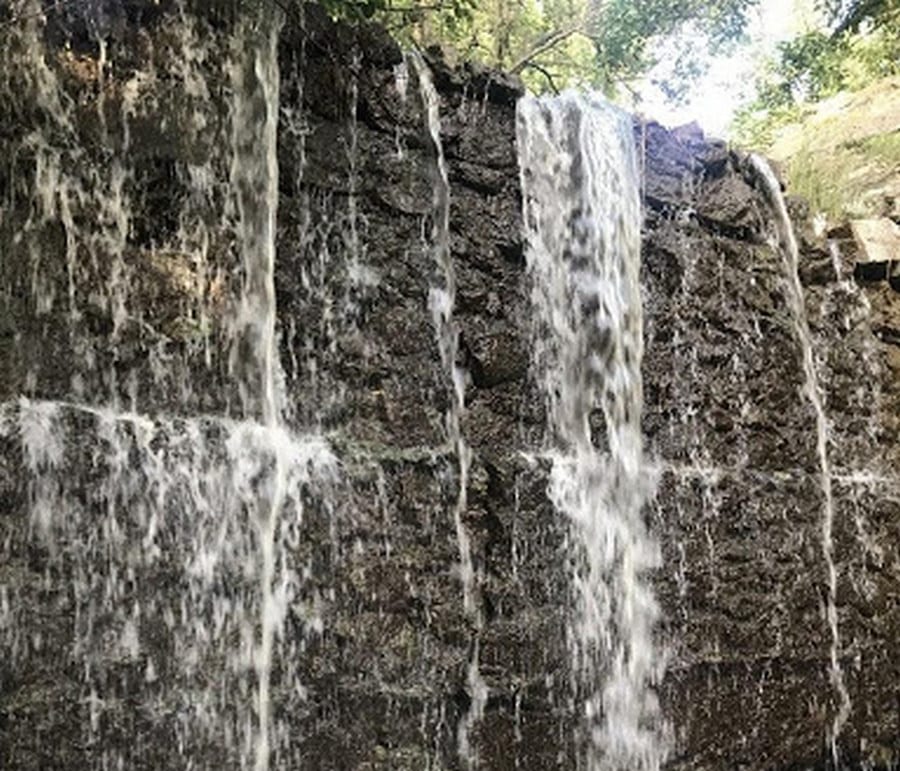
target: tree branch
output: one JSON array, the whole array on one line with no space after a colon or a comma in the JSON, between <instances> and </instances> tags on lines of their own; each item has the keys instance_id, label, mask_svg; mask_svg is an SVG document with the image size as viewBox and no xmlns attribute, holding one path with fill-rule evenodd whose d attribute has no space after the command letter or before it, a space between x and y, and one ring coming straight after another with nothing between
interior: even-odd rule
<instances>
[{"instance_id":1,"label":"tree branch","mask_svg":"<svg viewBox=\"0 0 900 771\"><path fill-rule=\"evenodd\" d=\"M523 68L530 68L535 70L545 77L551 90L556 96L560 93L558 88L555 83L551 74L543 67L533 62L526 62L523 66Z\"/></svg>"},{"instance_id":2,"label":"tree branch","mask_svg":"<svg viewBox=\"0 0 900 771\"><path fill-rule=\"evenodd\" d=\"M540 38L529 51L517 60L509 69L510 74L518 74L527 66L531 65L533 59L551 49L574 34L580 32L583 28L582 22L579 22L570 26L547 33Z\"/></svg>"}]
</instances>

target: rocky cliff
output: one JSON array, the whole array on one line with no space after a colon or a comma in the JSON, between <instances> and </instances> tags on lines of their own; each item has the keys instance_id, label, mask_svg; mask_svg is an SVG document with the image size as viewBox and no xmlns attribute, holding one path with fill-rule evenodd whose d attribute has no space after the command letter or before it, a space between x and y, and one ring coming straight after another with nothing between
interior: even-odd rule
<instances>
[{"instance_id":1,"label":"rocky cliff","mask_svg":"<svg viewBox=\"0 0 900 771\"><path fill-rule=\"evenodd\" d=\"M271 469L288 465L292 504L283 528L281 628L272 670L272 767L322 769L460 769L459 736L471 713L473 660L488 690L483 715L468 726L476 768L578 768L579 723L566 646L571 552L566 528L547 498L544 403L532 373L531 289L524 256L515 134L516 85L495 73L428 60L440 98L441 139L450 181L450 250L456 273L457 362L466 372L462 432L472 452L462 524L470 542L477 614L465 612L454 521L459 470L444 422L453 391L434 332L429 295L436 273L430 240L437 164L415 73L385 32L334 25L314 7L281 26L276 287L281 371L291 439L271 446L246 425L231 360L242 281L233 145L237 84L262 76L244 61L234 14L165 4L128 3L107 27L58 11L17 15L0 28L0 539L0 760L7 769L249 767L254 678L241 635L254 608L254 498L264 494ZM658 492L645 514L664 556L653 581L663 609L667 672L658 689L668 727L669 769L825 769L833 760L827 737L842 704L833 676L821 470L812 404L804 390L803 348L788 305L788 263L775 237L774 205L747 157L694 131L635 122L643 182L644 437ZM839 668L852 708L837 741L846 768L890 767L900 753L900 511L895 434L900 405L900 301L887 282L857 286L852 269L813 236L800 201L791 204L800 243L800 279L829 423Z\"/></svg>"}]
</instances>

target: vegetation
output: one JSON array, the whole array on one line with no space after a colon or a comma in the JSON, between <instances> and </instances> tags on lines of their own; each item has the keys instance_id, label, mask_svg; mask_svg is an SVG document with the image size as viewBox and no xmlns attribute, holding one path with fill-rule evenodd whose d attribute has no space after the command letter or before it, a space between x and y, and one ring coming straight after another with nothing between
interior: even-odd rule
<instances>
[{"instance_id":1,"label":"vegetation","mask_svg":"<svg viewBox=\"0 0 900 771\"><path fill-rule=\"evenodd\" d=\"M823 108L799 123L782 128L768 153L784 164L792 191L806 198L815 210L836 221L850 217L897 216L900 199L900 132L896 128L900 119L900 76L877 81L857 93L844 93L823 104Z\"/></svg>"},{"instance_id":2,"label":"vegetation","mask_svg":"<svg viewBox=\"0 0 900 771\"><path fill-rule=\"evenodd\" d=\"M735 136L741 144L765 149L769 147L778 128L801 119L812 111L816 103L841 91L858 91L877 79L900 73L900 0L856 0L850 3L840 0L825 0L821 9L829 23L825 29L808 31L780 45L775 58L765 63L757 84L757 98L739 112L734 123Z\"/></svg>"},{"instance_id":3,"label":"vegetation","mask_svg":"<svg viewBox=\"0 0 900 771\"><path fill-rule=\"evenodd\" d=\"M351 19L373 18L385 23L399 38L422 47L438 45L450 48L461 58L475 60L519 74L534 91L557 90L570 86L589 86L612 92L629 85L656 64L661 41L667 41L666 55L676 58L675 75L680 81L698 72L698 38L702 40L701 48L716 49L742 37L748 12L759 0L323 0L332 14ZM683 83L666 84L673 94L683 92Z\"/></svg>"},{"instance_id":4,"label":"vegetation","mask_svg":"<svg viewBox=\"0 0 900 771\"><path fill-rule=\"evenodd\" d=\"M756 86L756 100L739 111L731 128L737 143L763 151L783 164L792 191L806 198L815 210L837 221L849 217L891 215L900 187L895 173L900 161L900 135L895 129L900 112L900 0L823 0L819 7L825 23L821 29L809 30L780 45L774 57L763 65Z\"/></svg>"},{"instance_id":5,"label":"vegetation","mask_svg":"<svg viewBox=\"0 0 900 771\"><path fill-rule=\"evenodd\" d=\"M760 0L317 0L332 16L354 22L374 20L385 25L400 41L423 48L438 45L453 55L519 74L530 88L537 92L582 86L601 89L610 94L629 88L664 57L669 63L670 81L659 85L672 96L683 96L706 54L743 38L748 13ZM128 0L105 0L101 3L84 3L80 0L33 0L33 7L25 0L18 0L10 20L4 20L0 1L0 24L13 23L43 5L81 19L95 32L124 8ZM280 7L291 17L305 0L186 0L230 14L239 8Z\"/></svg>"}]
</instances>

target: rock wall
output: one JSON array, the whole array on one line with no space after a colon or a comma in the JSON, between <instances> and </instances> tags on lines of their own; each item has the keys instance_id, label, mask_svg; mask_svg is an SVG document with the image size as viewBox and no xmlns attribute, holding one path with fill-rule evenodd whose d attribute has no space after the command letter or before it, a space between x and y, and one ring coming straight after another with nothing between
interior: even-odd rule
<instances>
[{"instance_id":1,"label":"rock wall","mask_svg":"<svg viewBox=\"0 0 900 771\"><path fill-rule=\"evenodd\" d=\"M459 479L443 423L452 393L435 338L427 297L437 272L428 238L436 164L415 79L395 44L376 27L351 31L310 8L281 29L277 302L283 377L293 431L322 431L341 462L337 481L305 491L308 505L285 560L299 578L272 674L276 724L272 767L326 769L459 769L458 733L471 704L466 677L475 650L489 699L470 736L482 769L578 768L578 707L572 693L565 636L571 555L565 528L545 497L543 400L531 377L530 286L523 253L514 117L518 87L496 73L429 60L441 100L442 139L451 185L451 250L456 272L460 362L468 374L462 431L474 454L463 524L471 540L481 629L464 614L453 513ZM228 454L219 416L242 418L227 360L240 281L229 167L234 15L162 5L124 5L102 51L76 20L53 12L0 28L0 447L0 623L0 765L12 769L126 768L239 767L252 676L228 669L226 645L215 638L185 676L177 647L188 589L194 490L172 474L161 510L172 511L155 561L135 557L149 537L125 515L123 536L112 542L102 511L140 512L151 461L209 470ZM830 673L822 494L812 408L803 391L801 348L786 304L786 261L770 241L773 209L745 156L694 131L635 121L644 177L645 434L648 460L659 472L658 494L646 515L663 548L663 564L654 578L663 610L669 672L659 689L669 727L669 769L803 769L828 767L827 733L839 704ZM900 753L900 603L900 519L894 431L900 406L898 300L887 284L861 287L804 225L807 213L795 202L805 299L831 427L840 659L853 708L838 741L846 767L887 767ZM59 401L50 433L61 437L52 472L22 430L22 414L48 400ZM48 540L36 523L44 503L50 519L78 516L78 529ZM239 571L223 577L216 597L244 597ZM85 555L104 567L101 583L84 582ZM149 416L147 425L112 419L132 411ZM121 651L128 617L137 643ZM201 696L215 719L201 727Z\"/></svg>"}]
</instances>

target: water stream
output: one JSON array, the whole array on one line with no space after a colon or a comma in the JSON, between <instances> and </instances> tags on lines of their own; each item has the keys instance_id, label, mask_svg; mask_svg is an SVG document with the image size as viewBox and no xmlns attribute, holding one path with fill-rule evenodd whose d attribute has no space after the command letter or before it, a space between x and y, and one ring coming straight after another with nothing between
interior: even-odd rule
<instances>
[{"instance_id":1,"label":"water stream","mask_svg":"<svg viewBox=\"0 0 900 771\"><path fill-rule=\"evenodd\" d=\"M449 445L454 448L458 461L458 493L453 515L460 560L459 570L463 591L464 613L474 629L475 638L467 669L466 683L470 701L466 716L460 723L458 734L459 754L469 766L478 762L470 738L472 728L482 717L487 698L487 688L479 670L479 638L483 621L476 596L476 576L472 558L471 541L463 519L466 512L471 452L463 434L461 422L465 409L466 372L458 363L458 329L453 316L456 299L456 277L450 250L450 188L447 165L441 140L440 103L428 66L417 51L409 55L418 79L420 95L424 106L428 132L434 146L437 160L437 173L433 190L434 210L432 230L432 248L438 270L437 282L430 289L429 304L442 362L452 384L452 398L446 416L446 432Z\"/></svg>"},{"instance_id":2,"label":"water stream","mask_svg":"<svg viewBox=\"0 0 900 771\"><path fill-rule=\"evenodd\" d=\"M642 314L639 282L641 214L636 160L630 119L601 99L568 93L556 98L523 98L518 104L517 133L524 204L527 261L533 284L533 304L540 323L534 361L543 385L553 443L549 497L571 528L575 611L569 634L576 693L583 707L583 762L590 771L651 771L659 768L665 755L654 685L661 677L664 657L653 635L659 611L646 575L659 561L658 547L648 531L642 509L654 488L644 463L640 423L641 407Z\"/></svg>"},{"instance_id":3,"label":"water stream","mask_svg":"<svg viewBox=\"0 0 900 771\"><path fill-rule=\"evenodd\" d=\"M838 698L838 707L831 724L829 741L834 762L838 764L838 737L851 712L851 701L840 660L841 642L837 611L837 571L835 562L833 533L835 513L832 470L828 452L829 438L829 427L822 390L818 375L799 271L799 249L780 184L768 163L761 156L753 155L750 162L758 173L776 212L777 245L783 256L787 282L787 297L795 335L801 351L802 366L805 379L804 392L815 412L815 431L820 483L823 498L821 531L823 556L827 572L827 586L825 612L830 639L829 654L829 673L832 685Z\"/></svg>"},{"instance_id":4,"label":"water stream","mask_svg":"<svg viewBox=\"0 0 900 771\"><path fill-rule=\"evenodd\" d=\"M216 417L162 418L75 403L25 400L0 405L0 438L20 441L29 480L30 517L35 539L52 553L52 570L68 574L74 607L72 653L80 668L85 701L91 705L86 739L96 741L103 725L121 718L125 704L176 717L181 755L189 760L211 742L219 748L216 756L234 768L266 768L275 749L269 738L283 732L271 716L269 680L274 644L291 608L307 605L301 570L291 559L289 549L299 541L311 500L325 495L335 472L335 460L325 442L314 436L294 436L282 428ZM4 642L18 659L40 654L42 642L32 635L29 617L20 614L3 632ZM282 687L298 688L294 661L280 661ZM272 525L271 501L278 499L280 508ZM217 683L207 679L210 667L219 673ZM110 757L113 768L127 760Z\"/></svg>"},{"instance_id":5,"label":"water stream","mask_svg":"<svg viewBox=\"0 0 900 771\"><path fill-rule=\"evenodd\" d=\"M254 21L242 20L234 41L235 61L230 71L233 88L231 183L237 199L239 247L243 272L243 282L237 316L233 322L235 339L230 359L231 369L239 383L244 417L257 421L269 431L278 432L281 420L280 367L278 363L274 274L278 183L277 134L279 103L278 39L281 21L269 8ZM259 491L266 501L258 507L255 525L258 529L260 614L259 631L253 656L257 682L257 734L255 742L255 771L268 771L270 752L270 683L274 638L283 612L278 608L276 590L276 531L286 492L285 458L276 451L267 485Z\"/></svg>"}]
</instances>

